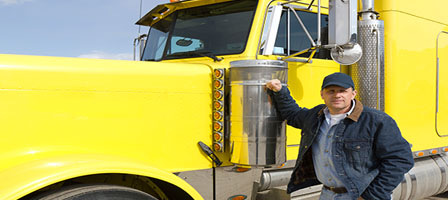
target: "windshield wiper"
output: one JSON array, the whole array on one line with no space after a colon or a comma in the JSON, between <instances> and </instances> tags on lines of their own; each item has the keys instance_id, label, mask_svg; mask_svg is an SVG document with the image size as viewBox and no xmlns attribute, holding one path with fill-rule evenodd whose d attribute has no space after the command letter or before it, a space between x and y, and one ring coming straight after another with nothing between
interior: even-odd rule
<instances>
[{"instance_id":1,"label":"windshield wiper","mask_svg":"<svg viewBox=\"0 0 448 200\"><path fill-rule=\"evenodd\" d=\"M167 55L165 56L168 57L180 57L193 56L197 56L208 57L214 60L214 62L221 61L223 60L223 58L219 58L211 53L209 52L202 52L194 51L190 51L188 52L180 52Z\"/></svg>"}]
</instances>

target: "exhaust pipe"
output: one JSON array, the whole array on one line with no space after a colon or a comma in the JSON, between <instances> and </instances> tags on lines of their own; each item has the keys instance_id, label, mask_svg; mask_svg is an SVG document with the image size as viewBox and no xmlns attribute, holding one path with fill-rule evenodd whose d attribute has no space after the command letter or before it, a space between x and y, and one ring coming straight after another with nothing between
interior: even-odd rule
<instances>
[{"instance_id":1,"label":"exhaust pipe","mask_svg":"<svg viewBox=\"0 0 448 200\"><path fill-rule=\"evenodd\" d=\"M374 0L363 0L362 3L363 8L361 12L362 18L358 23L358 27L359 43L362 48L363 56L356 65L352 65L350 69L350 73L355 83L355 87L358 92L358 99L363 102L364 105L375 109L384 111L384 22L377 19L377 13L374 9Z\"/></svg>"}]
</instances>

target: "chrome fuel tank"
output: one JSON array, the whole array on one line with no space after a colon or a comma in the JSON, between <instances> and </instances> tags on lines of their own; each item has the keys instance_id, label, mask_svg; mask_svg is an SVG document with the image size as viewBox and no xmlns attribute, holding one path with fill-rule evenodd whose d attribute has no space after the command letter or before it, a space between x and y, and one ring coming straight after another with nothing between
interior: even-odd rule
<instances>
[{"instance_id":1,"label":"chrome fuel tank","mask_svg":"<svg viewBox=\"0 0 448 200\"><path fill-rule=\"evenodd\" d=\"M287 81L287 65L284 61L261 60L243 60L231 62L230 73L230 84L231 88L230 103L230 142L231 162L236 164L256 166L275 165L279 165L286 162L286 124L280 118L265 87L266 82L273 79L279 79L284 85Z\"/></svg>"}]
</instances>

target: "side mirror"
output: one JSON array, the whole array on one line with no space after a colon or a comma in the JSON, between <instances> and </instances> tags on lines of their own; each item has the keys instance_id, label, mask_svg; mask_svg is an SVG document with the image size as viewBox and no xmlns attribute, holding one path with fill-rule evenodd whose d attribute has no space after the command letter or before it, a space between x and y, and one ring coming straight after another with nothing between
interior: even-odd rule
<instances>
[{"instance_id":1,"label":"side mirror","mask_svg":"<svg viewBox=\"0 0 448 200\"><path fill-rule=\"evenodd\" d=\"M138 45L139 54L139 58L138 60L140 60L142 56L144 48L146 44L146 42L147 34L141 34L143 35L139 35L136 39L135 37L133 45L134 46L133 59L137 61L136 54L137 47Z\"/></svg>"},{"instance_id":2,"label":"side mirror","mask_svg":"<svg viewBox=\"0 0 448 200\"><path fill-rule=\"evenodd\" d=\"M356 63L361 58L362 54L362 49L357 42L357 0L329 0L329 43L325 48L331 48L331 57L338 63L342 65L350 65Z\"/></svg>"}]
</instances>

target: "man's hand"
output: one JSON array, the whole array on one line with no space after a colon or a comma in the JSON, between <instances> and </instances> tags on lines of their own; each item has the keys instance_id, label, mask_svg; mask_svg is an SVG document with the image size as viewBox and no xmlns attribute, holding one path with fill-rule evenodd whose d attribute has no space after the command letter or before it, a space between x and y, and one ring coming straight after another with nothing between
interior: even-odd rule
<instances>
[{"instance_id":1,"label":"man's hand","mask_svg":"<svg viewBox=\"0 0 448 200\"><path fill-rule=\"evenodd\" d=\"M275 79L272 80L266 83L266 87L271 90L275 92L277 92L281 90L282 86L281 82L279 81L281 80Z\"/></svg>"}]
</instances>

